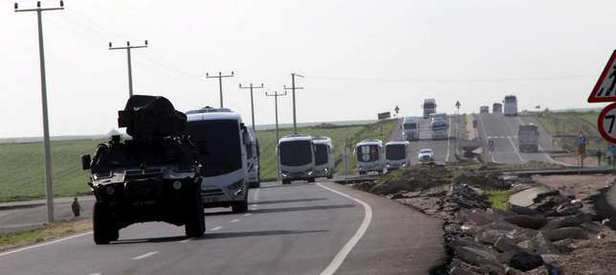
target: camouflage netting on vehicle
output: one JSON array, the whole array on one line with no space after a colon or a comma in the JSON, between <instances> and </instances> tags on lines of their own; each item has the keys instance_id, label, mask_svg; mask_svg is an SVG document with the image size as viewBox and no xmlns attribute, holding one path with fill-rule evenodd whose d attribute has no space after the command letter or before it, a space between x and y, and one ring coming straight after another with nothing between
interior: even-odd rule
<instances>
[{"instance_id":1,"label":"camouflage netting on vehicle","mask_svg":"<svg viewBox=\"0 0 616 275\"><path fill-rule=\"evenodd\" d=\"M134 138L151 137L157 137L178 136L184 133L186 126L186 115L176 110L170 101L164 97L158 96L134 95L128 101L124 110L118 112L118 125L120 128L127 127L127 134Z\"/></svg>"}]
</instances>

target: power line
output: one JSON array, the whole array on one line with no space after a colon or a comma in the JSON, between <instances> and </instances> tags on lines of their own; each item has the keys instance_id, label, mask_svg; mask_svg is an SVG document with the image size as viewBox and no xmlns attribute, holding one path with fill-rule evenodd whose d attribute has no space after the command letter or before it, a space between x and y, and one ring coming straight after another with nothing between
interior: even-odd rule
<instances>
[{"instance_id":1,"label":"power line","mask_svg":"<svg viewBox=\"0 0 616 275\"><path fill-rule=\"evenodd\" d=\"M304 78L303 77L305 76L294 73L291 73L292 86L288 89L285 85L283 90L292 90L292 95L293 115L293 120L294 134L297 134L296 114L296 106L295 91L299 89L303 89L303 87L296 87L295 84L295 76Z\"/></svg>"},{"instance_id":2,"label":"power line","mask_svg":"<svg viewBox=\"0 0 616 275\"><path fill-rule=\"evenodd\" d=\"M37 12L38 37L40 64L41 85L42 107L43 118L44 144L45 171L46 179L46 198L48 221L50 223L54 221L53 190L52 162L51 158L50 141L49 133L48 112L47 95L46 76L44 52L42 17L42 11L64 10L64 5L63 1L59 1L59 7L41 8L41 1L37 1L36 8L24 9L19 9L18 3L14 3L14 12Z\"/></svg>"},{"instance_id":3,"label":"power line","mask_svg":"<svg viewBox=\"0 0 616 275\"><path fill-rule=\"evenodd\" d=\"M219 88L220 104L220 108L223 108L224 106L223 101L222 82L222 78L226 78L235 76L233 70L230 75L222 75L222 73L220 72L216 75L210 76L207 72L206 75L206 79L215 78L217 78L219 81Z\"/></svg>"},{"instance_id":4,"label":"power line","mask_svg":"<svg viewBox=\"0 0 616 275\"><path fill-rule=\"evenodd\" d=\"M264 88L264 86L262 82L260 86L253 86L253 83L250 83L249 86L242 86L241 82L239 85L240 90L241 89L250 89L251 108L252 126L253 130L256 134L255 121L254 104L253 89L260 89Z\"/></svg>"},{"instance_id":5,"label":"power line","mask_svg":"<svg viewBox=\"0 0 616 275\"><path fill-rule=\"evenodd\" d=\"M521 77L499 78L486 78L464 79L452 79L430 78L393 78L395 79L385 78L357 77L351 76L330 76L308 75L308 79L342 81L362 81L385 82L428 82L451 83L462 83L485 82L505 82L528 81L553 81L586 78L594 78L598 76L589 74L587 75L561 75L537 77Z\"/></svg>"},{"instance_id":6,"label":"power line","mask_svg":"<svg viewBox=\"0 0 616 275\"><path fill-rule=\"evenodd\" d=\"M132 45L131 47L130 41L126 41L126 46L117 47L113 47L112 42L109 42L109 50L126 50L127 54L128 72L129 96L129 98L132 97L133 93L132 71L131 58L131 51L132 49L143 48L147 48L148 46L148 40L145 40L144 45L137 45L139 46Z\"/></svg>"}]
</instances>

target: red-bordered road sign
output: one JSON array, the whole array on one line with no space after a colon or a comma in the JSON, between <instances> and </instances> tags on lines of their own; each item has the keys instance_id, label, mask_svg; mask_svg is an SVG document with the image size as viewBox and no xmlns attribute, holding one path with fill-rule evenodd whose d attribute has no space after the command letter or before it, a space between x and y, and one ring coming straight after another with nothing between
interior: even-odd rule
<instances>
[{"instance_id":1,"label":"red-bordered road sign","mask_svg":"<svg viewBox=\"0 0 616 275\"><path fill-rule=\"evenodd\" d=\"M604 108L601 112L598 118L597 124L598 126L599 132L604 139L612 143L616 143L616 103L612 103Z\"/></svg>"},{"instance_id":2,"label":"red-bordered road sign","mask_svg":"<svg viewBox=\"0 0 616 275\"><path fill-rule=\"evenodd\" d=\"M588 103L607 102L612 102L616 101L616 63L615 65L616 57L616 49L612 54L609 60L604 68L602 73L596 83L588 99Z\"/></svg>"}]
</instances>

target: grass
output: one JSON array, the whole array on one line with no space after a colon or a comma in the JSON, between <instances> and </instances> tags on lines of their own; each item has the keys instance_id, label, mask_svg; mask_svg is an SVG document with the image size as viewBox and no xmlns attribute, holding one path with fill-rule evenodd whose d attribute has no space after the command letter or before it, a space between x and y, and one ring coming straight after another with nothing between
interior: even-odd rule
<instances>
[{"instance_id":1,"label":"grass","mask_svg":"<svg viewBox=\"0 0 616 275\"><path fill-rule=\"evenodd\" d=\"M508 201L511 194L512 193L508 190L496 190L492 191L486 191L486 196L487 196L492 208L497 209L507 209L508 207Z\"/></svg>"},{"instance_id":2,"label":"grass","mask_svg":"<svg viewBox=\"0 0 616 275\"><path fill-rule=\"evenodd\" d=\"M597 129L596 123L599 113L598 111L589 111L585 112L544 112L537 116L538 120L546 130L548 132L552 135L563 135L561 134L576 135L581 130L588 138L588 144L586 149L593 151L600 150L605 151L607 147L607 143L601 137ZM576 150L576 138L572 137L562 137L556 139L563 149L572 152Z\"/></svg>"},{"instance_id":3,"label":"grass","mask_svg":"<svg viewBox=\"0 0 616 275\"><path fill-rule=\"evenodd\" d=\"M43 197L45 193L43 159L43 148L42 143L26 143L22 144L0 144L0 201L9 201L35 199ZM51 143L53 167L54 192L55 196L72 196L89 192L89 188L86 183L87 173L80 168L80 155L93 152L100 141L90 140L78 140L76 141L55 141Z\"/></svg>"},{"instance_id":4,"label":"grass","mask_svg":"<svg viewBox=\"0 0 616 275\"><path fill-rule=\"evenodd\" d=\"M64 221L46 225L40 228L24 231L4 234L0 234L0 251L2 251L10 249L34 244L74 234L91 230L91 221L88 219L78 219L80 220Z\"/></svg>"},{"instance_id":5,"label":"grass","mask_svg":"<svg viewBox=\"0 0 616 275\"><path fill-rule=\"evenodd\" d=\"M0 202L36 199L44 197L45 191L43 161L43 148L42 143L6 143L0 145ZM86 171L81 170L80 155L88 153L93 154L97 145L103 140L75 140L73 141L52 141L51 146L52 152L54 188L54 195L58 197L67 197L89 193ZM298 128L299 132L306 134L330 136L334 145L334 153L337 163L338 171L342 171L342 155L344 144L352 145L364 138L382 138L381 125L386 139L391 135L396 123L390 120L366 125L316 127ZM257 131L261 147L261 171L263 179L276 179L275 130ZM282 129L280 135L281 137L290 133L292 129ZM350 167L354 167L353 160Z\"/></svg>"}]
</instances>

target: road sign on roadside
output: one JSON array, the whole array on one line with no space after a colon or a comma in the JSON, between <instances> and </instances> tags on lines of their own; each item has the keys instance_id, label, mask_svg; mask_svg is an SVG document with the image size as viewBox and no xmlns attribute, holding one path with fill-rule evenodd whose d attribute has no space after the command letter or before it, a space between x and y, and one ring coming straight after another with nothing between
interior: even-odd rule
<instances>
[{"instance_id":1,"label":"road sign on roadside","mask_svg":"<svg viewBox=\"0 0 616 275\"><path fill-rule=\"evenodd\" d=\"M388 119L391 118L391 113L389 112L384 112L382 113L378 113L378 120Z\"/></svg>"},{"instance_id":2,"label":"road sign on roadside","mask_svg":"<svg viewBox=\"0 0 616 275\"><path fill-rule=\"evenodd\" d=\"M592 91L588 99L588 103L605 102L612 102L616 101L616 51L614 51L611 56L603 70Z\"/></svg>"},{"instance_id":3,"label":"road sign on roadside","mask_svg":"<svg viewBox=\"0 0 616 275\"><path fill-rule=\"evenodd\" d=\"M599 132L603 138L611 143L616 143L616 103L612 103L604 108L601 112L598 119L597 123Z\"/></svg>"}]
</instances>

